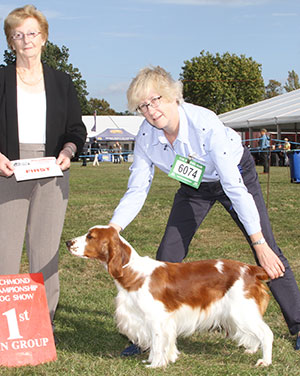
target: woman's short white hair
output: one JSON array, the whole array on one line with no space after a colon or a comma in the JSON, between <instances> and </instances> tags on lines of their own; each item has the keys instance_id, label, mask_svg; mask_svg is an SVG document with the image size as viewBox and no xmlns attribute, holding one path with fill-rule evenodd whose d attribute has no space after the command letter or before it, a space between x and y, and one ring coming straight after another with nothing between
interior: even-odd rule
<instances>
[{"instance_id":1,"label":"woman's short white hair","mask_svg":"<svg viewBox=\"0 0 300 376\"><path fill-rule=\"evenodd\" d=\"M182 91L183 86L181 81L176 81L172 78L171 74L167 72L159 66L154 67L150 66L144 68L140 70L138 74L132 81L127 91L128 108L131 112L136 111L139 104L149 96L150 91L154 91L158 93L157 94L162 96L167 102L171 102L176 100L179 104L183 102L183 98Z\"/></svg>"}]
</instances>

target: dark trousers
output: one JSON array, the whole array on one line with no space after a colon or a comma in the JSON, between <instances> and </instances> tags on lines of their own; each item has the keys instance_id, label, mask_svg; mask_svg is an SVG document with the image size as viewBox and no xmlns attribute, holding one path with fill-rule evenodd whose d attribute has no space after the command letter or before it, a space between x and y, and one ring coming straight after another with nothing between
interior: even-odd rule
<instances>
[{"instance_id":1,"label":"dark trousers","mask_svg":"<svg viewBox=\"0 0 300 376\"><path fill-rule=\"evenodd\" d=\"M262 151L260 154L261 158L261 161L264 169L263 172L265 173L269 173L269 153L266 149L266 151Z\"/></svg>"},{"instance_id":2,"label":"dark trousers","mask_svg":"<svg viewBox=\"0 0 300 376\"><path fill-rule=\"evenodd\" d=\"M224 192L219 182L214 182L210 183L201 183L198 190L183 184L176 194L163 238L157 252L156 258L161 261L180 262L187 256L189 245L195 233L210 210L216 201L219 201L229 213L240 229L251 246L251 241L232 206L231 202ZM248 149L245 149L242 159L240 163L240 168L245 185L254 198L260 217L262 232L268 244L284 264L285 268L285 272L284 277L269 281L269 287L274 297L277 301L283 314L291 334L295 334L300 331L300 293L292 271L287 260L278 246L274 238L255 167L253 159ZM253 248L251 247L257 264L259 264L256 254Z\"/></svg>"}]
</instances>

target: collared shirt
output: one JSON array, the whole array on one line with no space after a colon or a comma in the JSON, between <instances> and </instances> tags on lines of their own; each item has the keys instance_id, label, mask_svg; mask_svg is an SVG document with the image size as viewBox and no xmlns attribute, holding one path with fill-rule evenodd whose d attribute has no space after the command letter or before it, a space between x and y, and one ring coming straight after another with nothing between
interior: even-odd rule
<instances>
[{"instance_id":1,"label":"collared shirt","mask_svg":"<svg viewBox=\"0 0 300 376\"><path fill-rule=\"evenodd\" d=\"M265 134L261 136L259 140L259 146L261 149L265 149L269 148L270 144L268 136Z\"/></svg>"},{"instance_id":2,"label":"collared shirt","mask_svg":"<svg viewBox=\"0 0 300 376\"><path fill-rule=\"evenodd\" d=\"M240 137L233 129L224 126L215 113L207 109L186 103L178 107L180 119L178 135L172 146L167 140L163 131L154 127L145 120L142 124L136 138L134 154L134 160L130 168L131 173L129 178L127 191L116 208L111 222L116 223L124 229L135 217L141 209L149 192L154 175L154 167L156 166L168 175L177 154L186 157L193 154L197 162L206 166L202 181L207 182L220 181L224 191L231 201L234 208L249 235L261 230L258 211L252 196L244 185L238 166L243 154L243 148Z\"/></svg>"}]
</instances>

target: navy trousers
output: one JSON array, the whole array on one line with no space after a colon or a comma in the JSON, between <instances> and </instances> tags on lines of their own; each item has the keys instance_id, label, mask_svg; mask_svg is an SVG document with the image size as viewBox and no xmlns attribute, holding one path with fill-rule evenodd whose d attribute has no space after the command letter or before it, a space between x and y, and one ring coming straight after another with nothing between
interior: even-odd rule
<instances>
[{"instance_id":1,"label":"navy trousers","mask_svg":"<svg viewBox=\"0 0 300 376\"><path fill-rule=\"evenodd\" d=\"M262 164L264 168L263 171L265 173L269 173L269 161L270 155L269 151L261 151L260 154Z\"/></svg>"},{"instance_id":2,"label":"navy trousers","mask_svg":"<svg viewBox=\"0 0 300 376\"><path fill-rule=\"evenodd\" d=\"M157 252L156 258L161 261L180 262L187 256L189 245L195 233L210 210L216 201L219 201L229 213L243 233L253 251L254 256L257 264L259 264L256 254L251 244L250 239L232 206L231 202L222 189L220 182L207 183L203 182L197 190L184 184L182 184L175 196L173 204L167 224L165 232ZM261 190L254 162L249 150L245 148L244 153L239 166L245 185L254 198L260 217L262 232L268 244L280 259L285 267L285 272L284 277L272 280L268 284L273 295L280 307L291 334L297 334L300 330L300 293L292 271L288 262L281 250L276 243L271 227L267 211Z\"/></svg>"}]
</instances>

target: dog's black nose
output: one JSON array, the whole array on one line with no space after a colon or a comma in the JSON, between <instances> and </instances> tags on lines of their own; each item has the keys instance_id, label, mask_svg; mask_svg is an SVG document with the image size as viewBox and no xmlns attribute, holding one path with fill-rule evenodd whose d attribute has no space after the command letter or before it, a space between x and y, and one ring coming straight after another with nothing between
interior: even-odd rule
<instances>
[{"instance_id":1,"label":"dog's black nose","mask_svg":"<svg viewBox=\"0 0 300 376\"><path fill-rule=\"evenodd\" d=\"M72 245L72 241L70 240L68 241L66 241L66 245L69 249Z\"/></svg>"}]
</instances>

